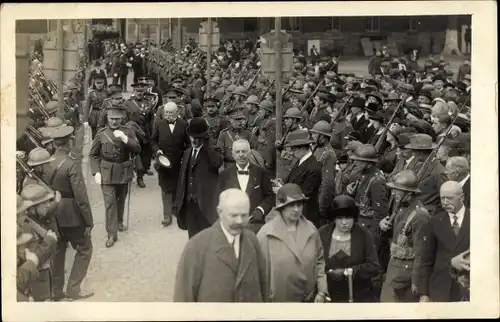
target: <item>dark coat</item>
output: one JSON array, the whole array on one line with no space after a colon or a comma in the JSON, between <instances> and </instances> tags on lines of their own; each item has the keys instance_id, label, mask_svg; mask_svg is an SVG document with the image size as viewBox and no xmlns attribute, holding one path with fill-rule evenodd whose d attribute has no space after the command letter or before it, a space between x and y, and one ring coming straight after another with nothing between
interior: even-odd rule
<instances>
[{"instance_id":1,"label":"dark coat","mask_svg":"<svg viewBox=\"0 0 500 322\"><path fill-rule=\"evenodd\" d=\"M275 200L269 173L265 170L253 164L249 164L249 180L247 185L246 192L250 200L250 215L259 205L263 210L264 212L262 220L251 220L249 228L256 233L265 223L264 218L275 204ZM218 184L218 195L225 190L231 188L241 189L237 177L237 169L236 165L231 165L231 166L222 171L219 175Z\"/></svg>"},{"instance_id":2,"label":"dark coat","mask_svg":"<svg viewBox=\"0 0 500 322\"><path fill-rule=\"evenodd\" d=\"M369 124L367 123L368 124L364 127L362 132L359 133L361 134L360 141L364 144L370 144L370 140L374 137L376 132L379 131L372 126L367 125Z\"/></svg>"},{"instance_id":3,"label":"dark coat","mask_svg":"<svg viewBox=\"0 0 500 322\"><path fill-rule=\"evenodd\" d=\"M267 302L268 294L266 271L266 262L255 234L248 230L243 231L240 238L240 254L239 261L235 256L233 248L228 242L218 220L213 226L202 231L189 240L180 258L177 270L174 293L174 302Z\"/></svg>"},{"instance_id":4,"label":"dark coat","mask_svg":"<svg viewBox=\"0 0 500 322\"><path fill-rule=\"evenodd\" d=\"M351 119L351 123L353 130L354 130L360 133L362 133L363 132L365 127L368 125L369 121L366 117L366 116L363 115L358 121L356 116Z\"/></svg>"},{"instance_id":5,"label":"dark coat","mask_svg":"<svg viewBox=\"0 0 500 322\"><path fill-rule=\"evenodd\" d=\"M217 217L216 212L216 207L218 200L217 189L219 170L223 163L223 156L219 149L212 147L211 148L206 140L197 155L193 171L193 190L198 202L200 209L210 224L214 223ZM177 187L178 187L175 200L175 205L177 212L177 220L179 228L185 229L186 210L185 206L188 170L190 160L192 152L191 147L184 151L181 163L179 179Z\"/></svg>"},{"instance_id":6,"label":"dark coat","mask_svg":"<svg viewBox=\"0 0 500 322\"><path fill-rule=\"evenodd\" d=\"M304 212L305 217L310 221L319 229L320 224L318 198L319 189L321 184L322 173L321 166L314 155L312 155L299 166L297 162L283 182L285 183L294 183L300 186L305 196L309 198L305 203Z\"/></svg>"},{"instance_id":7,"label":"dark coat","mask_svg":"<svg viewBox=\"0 0 500 322\"><path fill-rule=\"evenodd\" d=\"M364 302L371 301L373 298L371 277L372 278L378 274L379 264L377 253L372 236L368 230L355 222L351 230L351 254L342 258L338 256L329 257L332 238L332 234L335 227L335 223L331 223L323 226L319 229L319 233L323 246L325 260L326 264L325 271L332 269L343 268L353 268L353 296L354 302ZM327 278L329 294L333 302L348 302L349 296L348 280L345 276L340 280L335 280L327 273Z\"/></svg>"},{"instance_id":8,"label":"dark coat","mask_svg":"<svg viewBox=\"0 0 500 322\"><path fill-rule=\"evenodd\" d=\"M164 156L168 158L171 164L171 168L166 168L161 166L157 168L158 174L159 184L162 189L175 195L181 167L181 161L183 153L190 145L190 141L186 131L187 127L187 123L181 119L177 119L175 125L173 134L171 131L168 123L166 119L163 119L155 121L151 138L153 153L155 156L158 150L163 150Z\"/></svg>"},{"instance_id":9,"label":"dark coat","mask_svg":"<svg viewBox=\"0 0 500 322\"><path fill-rule=\"evenodd\" d=\"M451 224L449 214L444 211L435 214L431 219L425 230L425 242L423 246L422 253L419 283L419 294L429 296L432 302L442 302L459 301L461 296L458 284L453 279L451 275L451 259L470 248L470 210L466 209L461 227L458 236L455 236Z\"/></svg>"},{"instance_id":10,"label":"dark coat","mask_svg":"<svg viewBox=\"0 0 500 322\"><path fill-rule=\"evenodd\" d=\"M71 156L64 149L58 148L53 155L55 159L50 165L44 175L44 178L51 188L59 192L62 198L58 205L56 216L59 227L79 227L83 226L88 227L93 227L93 218L81 165L75 158Z\"/></svg>"},{"instance_id":11,"label":"dark coat","mask_svg":"<svg viewBox=\"0 0 500 322\"><path fill-rule=\"evenodd\" d=\"M94 81L96 77L101 76L99 77L104 77L104 88L107 88L108 86L107 76L105 70L101 69L98 71L94 69L94 70L91 71L88 80L88 84L90 88L93 88L94 86Z\"/></svg>"}]
</instances>

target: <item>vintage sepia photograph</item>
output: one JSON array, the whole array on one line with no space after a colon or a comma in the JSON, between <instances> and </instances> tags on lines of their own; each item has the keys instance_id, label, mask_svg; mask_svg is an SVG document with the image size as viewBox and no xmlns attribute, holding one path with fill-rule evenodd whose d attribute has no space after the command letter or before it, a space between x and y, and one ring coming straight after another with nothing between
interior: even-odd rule
<instances>
[{"instance_id":1,"label":"vintage sepia photograph","mask_svg":"<svg viewBox=\"0 0 500 322\"><path fill-rule=\"evenodd\" d=\"M11 303L52 302L80 305L98 303L126 303L311 303L310 311L332 304L357 304L460 303L471 306L471 293L487 296L471 280L475 269L498 264L498 204L481 205L481 193L496 204L498 167L495 151L487 160L476 154L497 140L496 101L473 100L471 94L481 96L479 84L494 91L495 73L483 78L471 65L497 63L478 60L480 39L474 13L418 12L414 14L371 11L336 15L334 10L297 15L306 3L294 3L296 15L273 11L270 16L240 16L198 12L196 16L161 16L150 3L152 19L130 10L114 17L94 11L100 4L85 4L86 16L70 12L41 19L13 19L9 56L2 33L2 97L5 93L5 57L10 57L15 88L12 112L5 112L2 98L2 126L7 115L12 115L10 137L2 133L2 203L12 203L8 228L2 219L2 251L11 246L18 263L10 268L17 282L8 284ZM484 240L493 241L490 258L472 258L482 233L476 228L489 220L494 232ZM4 172L7 155L15 154L15 179L5 181L7 173L14 177L14 159L10 173ZM472 134L479 139L472 172ZM494 127L483 128L487 112ZM84 311L72 317L83 321ZM195 319L186 310L183 319ZM498 275L490 279L498 287Z\"/></svg>"}]
</instances>

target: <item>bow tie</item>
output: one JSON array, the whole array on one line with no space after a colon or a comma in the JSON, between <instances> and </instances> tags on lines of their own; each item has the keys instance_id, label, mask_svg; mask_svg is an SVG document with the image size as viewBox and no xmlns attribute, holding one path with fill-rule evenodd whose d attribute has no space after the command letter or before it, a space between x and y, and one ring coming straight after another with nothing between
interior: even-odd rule
<instances>
[{"instance_id":1,"label":"bow tie","mask_svg":"<svg viewBox=\"0 0 500 322\"><path fill-rule=\"evenodd\" d=\"M249 175L249 171L242 171L238 170L238 175Z\"/></svg>"},{"instance_id":2,"label":"bow tie","mask_svg":"<svg viewBox=\"0 0 500 322\"><path fill-rule=\"evenodd\" d=\"M168 124L174 125L175 123L175 121L168 121L167 120Z\"/></svg>"}]
</instances>

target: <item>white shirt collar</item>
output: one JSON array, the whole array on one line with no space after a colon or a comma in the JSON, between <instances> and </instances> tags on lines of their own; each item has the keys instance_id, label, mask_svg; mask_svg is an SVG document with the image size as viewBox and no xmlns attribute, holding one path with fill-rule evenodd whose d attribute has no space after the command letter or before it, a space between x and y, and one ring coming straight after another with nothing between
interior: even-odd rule
<instances>
[{"instance_id":1,"label":"white shirt collar","mask_svg":"<svg viewBox=\"0 0 500 322\"><path fill-rule=\"evenodd\" d=\"M359 113L356 117L356 120L358 120L365 115L363 113Z\"/></svg>"},{"instance_id":2,"label":"white shirt collar","mask_svg":"<svg viewBox=\"0 0 500 322\"><path fill-rule=\"evenodd\" d=\"M220 225L225 236L227 240L230 245L233 245L233 240L234 242L235 247L239 247L238 243L240 238L241 234L236 235L236 236L231 234L226 230L222 224L222 222L220 222Z\"/></svg>"},{"instance_id":3,"label":"white shirt collar","mask_svg":"<svg viewBox=\"0 0 500 322\"><path fill-rule=\"evenodd\" d=\"M248 171L249 167L249 163L244 167L246 168L241 168L239 164L236 164L238 170L241 171Z\"/></svg>"},{"instance_id":4,"label":"white shirt collar","mask_svg":"<svg viewBox=\"0 0 500 322\"><path fill-rule=\"evenodd\" d=\"M448 216L449 214L451 224L453 225L454 219L454 218L452 217L457 216L457 221L460 227L462 226L463 218L464 220L465 211L465 207L463 204L462 207L456 214L448 213Z\"/></svg>"},{"instance_id":5,"label":"white shirt collar","mask_svg":"<svg viewBox=\"0 0 500 322\"><path fill-rule=\"evenodd\" d=\"M300 159L299 164L300 165L312 155L312 151L309 151L307 154Z\"/></svg>"},{"instance_id":6,"label":"white shirt collar","mask_svg":"<svg viewBox=\"0 0 500 322\"><path fill-rule=\"evenodd\" d=\"M470 172L461 182L460 180L460 185L463 187L465 183L470 177Z\"/></svg>"}]
</instances>

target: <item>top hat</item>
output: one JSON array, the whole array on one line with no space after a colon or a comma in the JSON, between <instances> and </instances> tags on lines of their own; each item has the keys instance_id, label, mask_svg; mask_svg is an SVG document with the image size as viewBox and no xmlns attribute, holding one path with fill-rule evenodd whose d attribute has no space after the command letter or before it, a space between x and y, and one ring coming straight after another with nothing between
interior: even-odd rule
<instances>
[{"instance_id":1,"label":"top hat","mask_svg":"<svg viewBox=\"0 0 500 322\"><path fill-rule=\"evenodd\" d=\"M303 202L309 199L303 194L301 188L297 184L291 183L286 183L278 190L276 195L277 203L275 209L277 210L281 209L286 206L298 202Z\"/></svg>"},{"instance_id":2,"label":"top hat","mask_svg":"<svg viewBox=\"0 0 500 322\"><path fill-rule=\"evenodd\" d=\"M209 129L209 128L208 124L206 120L200 117L196 117L190 120L187 130L187 134L192 137L205 137Z\"/></svg>"}]
</instances>

